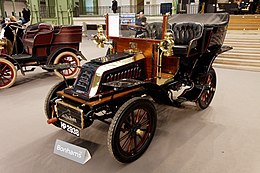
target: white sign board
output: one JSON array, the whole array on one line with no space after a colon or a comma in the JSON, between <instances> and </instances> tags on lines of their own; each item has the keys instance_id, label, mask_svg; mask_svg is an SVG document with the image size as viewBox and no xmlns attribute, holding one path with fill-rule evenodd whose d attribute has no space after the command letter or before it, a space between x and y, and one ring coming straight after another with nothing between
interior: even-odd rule
<instances>
[{"instance_id":1,"label":"white sign board","mask_svg":"<svg viewBox=\"0 0 260 173\"><path fill-rule=\"evenodd\" d=\"M108 14L108 35L114 37L119 37L120 32L119 19L120 19L119 17L119 13L112 13Z\"/></svg>"},{"instance_id":2,"label":"white sign board","mask_svg":"<svg viewBox=\"0 0 260 173\"><path fill-rule=\"evenodd\" d=\"M55 145L54 149L54 153L58 155L74 161L79 163L84 164L91 158L91 156L88 150L84 148L68 143L57 139Z\"/></svg>"}]
</instances>

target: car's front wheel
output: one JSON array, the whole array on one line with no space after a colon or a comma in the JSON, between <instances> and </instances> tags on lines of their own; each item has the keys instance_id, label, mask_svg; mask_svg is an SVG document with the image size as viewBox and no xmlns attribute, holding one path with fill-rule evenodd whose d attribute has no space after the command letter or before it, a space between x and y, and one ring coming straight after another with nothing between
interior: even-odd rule
<instances>
[{"instance_id":1,"label":"car's front wheel","mask_svg":"<svg viewBox=\"0 0 260 173\"><path fill-rule=\"evenodd\" d=\"M59 82L52 87L46 97L44 105L44 110L47 118L49 121L49 119L57 117L57 115L54 107L55 105L55 101L58 97L57 96L57 91L61 91L67 87L67 85L69 86L73 85L75 81L75 79L67 79L66 82L64 81ZM52 124L56 126L56 127L60 127L60 121L57 121ZM66 83L67 81L67 84Z\"/></svg>"},{"instance_id":2,"label":"car's front wheel","mask_svg":"<svg viewBox=\"0 0 260 173\"><path fill-rule=\"evenodd\" d=\"M133 162L140 157L146 150L151 142L155 132L157 120L157 113L155 108L152 102L144 98L136 97L129 100L122 105L116 113L110 125L107 139L108 143L108 148L113 157L120 162L125 163Z\"/></svg>"},{"instance_id":3,"label":"car's front wheel","mask_svg":"<svg viewBox=\"0 0 260 173\"><path fill-rule=\"evenodd\" d=\"M15 82L16 80L17 75L17 71L14 65L14 64L7 60L2 58L0 58L0 89L3 89L11 87Z\"/></svg>"}]
</instances>

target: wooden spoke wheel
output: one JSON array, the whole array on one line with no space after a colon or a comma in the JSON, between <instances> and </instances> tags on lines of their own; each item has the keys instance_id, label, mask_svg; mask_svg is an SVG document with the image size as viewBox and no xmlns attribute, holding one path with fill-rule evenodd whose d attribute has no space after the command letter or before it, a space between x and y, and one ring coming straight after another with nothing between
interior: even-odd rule
<instances>
[{"instance_id":1,"label":"wooden spoke wheel","mask_svg":"<svg viewBox=\"0 0 260 173\"><path fill-rule=\"evenodd\" d=\"M17 75L17 71L14 65L9 61L5 59L1 58L0 59L0 89L8 88L12 86L15 83Z\"/></svg>"},{"instance_id":2,"label":"wooden spoke wheel","mask_svg":"<svg viewBox=\"0 0 260 173\"><path fill-rule=\"evenodd\" d=\"M58 83L52 87L47 95L45 100L44 107L45 113L47 118L50 119L56 117L57 117L57 115L54 108L55 102L55 101L57 98L57 91L60 91L66 88L67 86L65 82L65 81L63 81ZM68 85L70 86L74 84L75 80L76 79L67 79L66 81ZM52 124L55 125L55 126L60 128L60 121L57 121Z\"/></svg>"},{"instance_id":3,"label":"wooden spoke wheel","mask_svg":"<svg viewBox=\"0 0 260 173\"><path fill-rule=\"evenodd\" d=\"M211 68L206 78L205 85L205 86L201 94L197 100L196 103L197 107L201 110L206 109L210 104L213 98L216 88L216 74L214 69L212 68Z\"/></svg>"},{"instance_id":4,"label":"wooden spoke wheel","mask_svg":"<svg viewBox=\"0 0 260 173\"><path fill-rule=\"evenodd\" d=\"M63 75L66 78L72 78L77 75L78 71L79 73L79 68L76 67L80 65L79 58L74 53L66 51L61 53L55 58L54 63L55 64L68 64L73 66L75 66L70 68L62 70L54 70L55 74L60 77L63 78Z\"/></svg>"},{"instance_id":5,"label":"wooden spoke wheel","mask_svg":"<svg viewBox=\"0 0 260 173\"><path fill-rule=\"evenodd\" d=\"M154 135L156 127L157 115L156 110L152 102L146 99L137 97L129 100L121 106L115 115L110 126L108 134L108 148L113 157L120 162L125 163L133 162L141 156L145 152L149 145Z\"/></svg>"}]
</instances>

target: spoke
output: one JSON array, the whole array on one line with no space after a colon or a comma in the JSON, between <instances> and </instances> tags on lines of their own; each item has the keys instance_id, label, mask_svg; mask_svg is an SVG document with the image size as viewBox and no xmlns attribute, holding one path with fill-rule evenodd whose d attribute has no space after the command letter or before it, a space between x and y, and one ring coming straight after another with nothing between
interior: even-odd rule
<instances>
[{"instance_id":1,"label":"spoke","mask_svg":"<svg viewBox=\"0 0 260 173\"><path fill-rule=\"evenodd\" d=\"M125 117L125 124L129 126L129 129L132 125L129 119L127 119L131 117L127 117L126 119Z\"/></svg>"},{"instance_id":2,"label":"spoke","mask_svg":"<svg viewBox=\"0 0 260 173\"><path fill-rule=\"evenodd\" d=\"M134 112L131 112L132 124L132 125L135 124L134 117Z\"/></svg>"},{"instance_id":3,"label":"spoke","mask_svg":"<svg viewBox=\"0 0 260 173\"><path fill-rule=\"evenodd\" d=\"M123 132L130 131L130 129L131 128L127 127L126 123L123 129L123 127L119 128L121 129L119 130Z\"/></svg>"},{"instance_id":4,"label":"spoke","mask_svg":"<svg viewBox=\"0 0 260 173\"><path fill-rule=\"evenodd\" d=\"M130 141L128 146L128 150L126 151L130 152L132 148L133 138L131 136Z\"/></svg>"},{"instance_id":5,"label":"spoke","mask_svg":"<svg viewBox=\"0 0 260 173\"><path fill-rule=\"evenodd\" d=\"M130 131L128 131L124 136L120 137L120 142L127 138L128 136L129 138Z\"/></svg>"},{"instance_id":6,"label":"spoke","mask_svg":"<svg viewBox=\"0 0 260 173\"><path fill-rule=\"evenodd\" d=\"M201 99L204 103L206 99L206 94L205 91L202 95Z\"/></svg>"},{"instance_id":7,"label":"spoke","mask_svg":"<svg viewBox=\"0 0 260 173\"><path fill-rule=\"evenodd\" d=\"M139 120L141 109L138 109L137 112L136 116L136 120L135 123L138 123L139 121Z\"/></svg>"},{"instance_id":8,"label":"spoke","mask_svg":"<svg viewBox=\"0 0 260 173\"><path fill-rule=\"evenodd\" d=\"M0 78L3 84L5 84L4 79L2 78Z\"/></svg>"},{"instance_id":9,"label":"spoke","mask_svg":"<svg viewBox=\"0 0 260 173\"><path fill-rule=\"evenodd\" d=\"M146 123L146 125L149 124L149 120L148 119L144 120L146 121L140 122L141 127L143 127Z\"/></svg>"},{"instance_id":10,"label":"spoke","mask_svg":"<svg viewBox=\"0 0 260 173\"><path fill-rule=\"evenodd\" d=\"M67 70L72 72L74 71L70 68Z\"/></svg>"},{"instance_id":11,"label":"spoke","mask_svg":"<svg viewBox=\"0 0 260 173\"><path fill-rule=\"evenodd\" d=\"M128 142L131 136L129 134L127 138L125 141L122 146L123 151L127 145Z\"/></svg>"},{"instance_id":12,"label":"spoke","mask_svg":"<svg viewBox=\"0 0 260 173\"><path fill-rule=\"evenodd\" d=\"M6 64L2 69L1 71L4 72L4 70L7 66Z\"/></svg>"},{"instance_id":13,"label":"spoke","mask_svg":"<svg viewBox=\"0 0 260 173\"><path fill-rule=\"evenodd\" d=\"M208 85L209 83L209 86L212 80L213 76L209 75L207 81Z\"/></svg>"},{"instance_id":14,"label":"spoke","mask_svg":"<svg viewBox=\"0 0 260 173\"><path fill-rule=\"evenodd\" d=\"M135 136L134 139L134 152L136 152L137 148L137 136Z\"/></svg>"},{"instance_id":15,"label":"spoke","mask_svg":"<svg viewBox=\"0 0 260 173\"><path fill-rule=\"evenodd\" d=\"M144 117L146 117L144 116L148 114L146 113L148 112L144 111L144 114L143 114L138 122L138 123L142 122Z\"/></svg>"}]
</instances>

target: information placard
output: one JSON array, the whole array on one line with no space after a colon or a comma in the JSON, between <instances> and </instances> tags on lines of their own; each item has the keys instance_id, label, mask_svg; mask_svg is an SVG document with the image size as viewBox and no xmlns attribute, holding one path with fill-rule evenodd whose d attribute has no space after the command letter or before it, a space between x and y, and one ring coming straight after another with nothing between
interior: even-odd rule
<instances>
[{"instance_id":1,"label":"information placard","mask_svg":"<svg viewBox=\"0 0 260 173\"><path fill-rule=\"evenodd\" d=\"M119 37L120 32L119 21L120 17L119 19L119 13L111 13L109 14L108 15L108 26L109 24L108 31L108 35L114 37Z\"/></svg>"},{"instance_id":2,"label":"information placard","mask_svg":"<svg viewBox=\"0 0 260 173\"><path fill-rule=\"evenodd\" d=\"M78 146L65 142L58 139L57 138L54 149L54 153L67 159L72 160L79 163L84 164L90 159L91 159L91 156L88 150L84 148Z\"/></svg>"}]
</instances>

